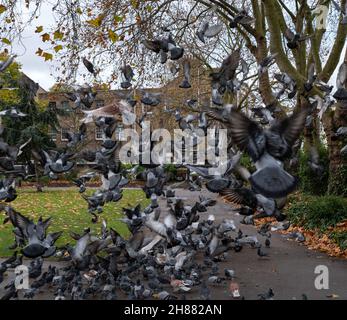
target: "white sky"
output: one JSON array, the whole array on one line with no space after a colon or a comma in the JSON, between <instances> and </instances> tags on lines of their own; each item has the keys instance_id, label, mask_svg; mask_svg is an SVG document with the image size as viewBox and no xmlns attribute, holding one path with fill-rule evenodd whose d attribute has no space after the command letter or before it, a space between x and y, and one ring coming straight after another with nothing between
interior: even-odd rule
<instances>
[{"instance_id":1,"label":"white sky","mask_svg":"<svg viewBox=\"0 0 347 320\"><path fill-rule=\"evenodd\" d=\"M34 32L37 26L42 25L44 28L54 24L54 18L52 14L51 7L49 4L42 5L39 17L36 21L23 32L22 43L13 43L12 52L18 55L17 59L22 65L23 72L28 75L31 79L40 84L41 87L47 90L55 83L55 78L51 75L54 70L54 64L58 62L45 62L43 58L35 54L35 53L39 47L44 50L46 47L42 41L39 34Z\"/></svg>"}]
</instances>

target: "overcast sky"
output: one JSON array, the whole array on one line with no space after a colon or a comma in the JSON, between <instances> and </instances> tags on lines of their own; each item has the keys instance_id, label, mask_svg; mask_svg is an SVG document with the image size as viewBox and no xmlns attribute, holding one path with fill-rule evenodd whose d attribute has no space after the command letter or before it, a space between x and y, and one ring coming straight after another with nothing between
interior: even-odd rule
<instances>
[{"instance_id":1,"label":"overcast sky","mask_svg":"<svg viewBox=\"0 0 347 320\"><path fill-rule=\"evenodd\" d=\"M54 25L54 17L53 17L50 5L44 4L41 9L41 12L38 19L30 26L23 33L22 43L14 43L12 51L18 55L17 60L21 63L23 72L28 75L31 79L40 84L40 86L47 90L55 83L54 72L54 64L58 62L45 62L43 58L35 54L35 53L39 47L43 49L47 48L41 40L40 35L34 32L37 26L41 25L45 28Z\"/></svg>"}]
</instances>

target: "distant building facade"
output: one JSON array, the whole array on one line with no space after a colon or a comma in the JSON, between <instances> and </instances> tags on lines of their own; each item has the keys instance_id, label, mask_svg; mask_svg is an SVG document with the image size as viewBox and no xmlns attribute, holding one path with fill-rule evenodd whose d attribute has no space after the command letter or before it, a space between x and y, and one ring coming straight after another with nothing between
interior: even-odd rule
<instances>
[{"instance_id":1,"label":"distant building facade","mask_svg":"<svg viewBox=\"0 0 347 320\"><path fill-rule=\"evenodd\" d=\"M192 63L191 76L191 83L192 87L188 89L178 88L182 80L182 67L177 77L160 88L148 88L144 90L151 93L161 93L160 97L161 103L157 106L153 107L142 104L140 100L140 91L135 89L134 94L138 102L134 108L134 112L138 120L144 112L147 112L146 120L151 122L151 130L162 128L168 129L172 135L174 128L178 128L174 115L170 110L181 109L189 99L195 99L199 102L210 98L210 80L208 76L208 70L196 61ZM84 117L84 113L79 109L73 110L73 103L67 97L66 92L48 92L41 90L38 93L38 98L46 101L50 104L58 109L64 109L66 116L58 116L60 127L57 131L53 127L49 134L58 147L64 147L68 141L64 137L64 131L76 132L81 124L80 120ZM112 103L116 100L119 100L121 95L130 91L116 90L99 90L93 104L91 109L95 109ZM90 149L98 148L102 142L102 132L92 123L87 124L87 137L83 148ZM115 132L115 138L119 139L124 128L121 122ZM140 132L141 128L138 124L134 124L133 128Z\"/></svg>"}]
</instances>

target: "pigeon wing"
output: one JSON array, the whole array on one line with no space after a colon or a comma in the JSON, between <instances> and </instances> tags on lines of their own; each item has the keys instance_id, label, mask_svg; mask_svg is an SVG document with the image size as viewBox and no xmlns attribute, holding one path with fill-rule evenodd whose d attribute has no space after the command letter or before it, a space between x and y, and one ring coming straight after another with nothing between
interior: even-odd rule
<instances>
[{"instance_id":1,"label":"pigeon wing","mask_svg":"<svg viewBox=\"0 0 347 320\"><path fill-rule=\"evenodd\" d=\"M305 108L299 112L296 112L291 116L284 119L277 125L276 124L269 130L272 130L277 127L279 131L289 146L292 146L294 143L299 137L304 127L306 121L306 117L309 111Z\"/></svg>"},{"instance_id":2,"label":"pigeon wing","mask_svg":"<svg viewBox=\"0 0 347 320\"><path fill-rule=\"evenodd\" d=\"M231 110L230 115L229 122L229 126L232 137L233 142L241 149L239 150L247 151L253 160L256 161L261 156L265 149L265 138L262 130L257 123L251 120L247 117L241 113L235 110Z\"/></svg>"},{"instance_id":3,"label":"pigeon wing","mask_svg":"<svg viewBox=\"0 0 347 320\"><path fill-rule=\"evenodd\" d=\"M216 24L218 25L214 25L208 28L207 29L205 32L205 37L209 38L217 36L223 29L223 25L221 24Z\"/></svg>"}]
</instances>

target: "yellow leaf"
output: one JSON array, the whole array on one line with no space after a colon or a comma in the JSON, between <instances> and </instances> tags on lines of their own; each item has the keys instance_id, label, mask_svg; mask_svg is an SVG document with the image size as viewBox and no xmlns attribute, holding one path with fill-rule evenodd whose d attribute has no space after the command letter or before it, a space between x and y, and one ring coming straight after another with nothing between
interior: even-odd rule
<instances>
[{"instance_id":1,"label":"yellow leaf","mask_svg":"<svg viewBox=\"0 0 347 320\"><path fill-rule=\"evenodd\" d=\"M53 48L55 51L56 52L58 52L63 49L63 46L62 45L58 45Z\"/></svg>"},{"instance_id":2,"label":"yellow leaf","mask_svg":"<svg viewBox=\"0 0 347 320\"><path fill-rule=\"evenodd\" d=\"M80 7L79 6L76 10L76 13L81 15L82 13L82 11Z\"/></svg>"},{"instance_id":3,"label":"yellow leaf","mask_svg":"<svg viewBox=\"0 0 347 320\"><path fill-rule=\"evenodd\" d=\"M118 41L119 37L118 34L117 34L113 31L110 29L109 28L108 33L109 37L112 42L114 42Z\"/></svg>"},{"instance_id":4,"label":"yellow leaf","mask_svg":"<svg viewBox=\"0 0 347 320\"><path fill-rule=\"evenodd\" d=\"M43 26L37 26L35 32L36 33L41 33L43 30Z\"/></svg>"},{"instance_id":5,"label":"yellow leaf","mask_svg":"<svg viewBox=\"0 0 347 320\"><path fill-rule=\"evenodd\" d=\"M9 45L11 45L11 41L10 40L6 38L2 38L2 40L1 41L6 44Z\"/></svg>"},{"instance_id":6,"label":"yellow leaf","mask_svg":"<svg viewBox=\"0 0 347 320\"><path fill-rule=\"evenodd\" d=\"M131 6L135 9L137 9L139 5L139 1L137 0L131 0L130 2Z\"/></svg>"},{"instance_id":7,"label":"yellow leaf","mask_svg":"<svg viewBox=\"0 0 347 320\"><path fill-rule=\"evenodd\" d=\"M60 32L60 30L56 30L53 35L55 41L56 40L61 40L63 37L63 33Z\"/></svg>"},{"instance_id":8,"label":"yellow leaf","mask_svg":"<svg viewBox=\"0 0 347 320\"><path fill-rule=\"evenodd\" d=\"M99 15L98 17L94 19L89 20L85 21L92 26L98 28L100 27L104 18L104 15Z\"/></svg>"},{"instance_id":9,"label":"yellow leaf","mask_svg":"<svg viewBox=\"0 0 347 320\"><path fill-rule=\"evenodd\" d=\"M3 5L0 4L0 14L1 14L7 10L7 7Z\"/></svg>"},{"instance_id":10,"label":"yellow leaf","mask_svg":"<svg viewBox=\"0 0 347 320\"><path fill-rule=\"evenodd\" d=\"M45 61L52 60L53 59L53 55L47 52L44 52L42 55L43 58L44 56Z\"/></svg>"},{"instance_id":11,"label":"yellow leaf","mask_svg":"<svg viewBox=\"0 0 347 320\"><path fill-rule=\"evenodd\" d=\"M39 56L42 56L43 50L40 48L39 47L35 54Z\"/></svg>"},{"instance_id":12,"label":"yellow leaf","mask_svg":"<svg viewBox=\"0 0 347 320\"><path fill-rule=\"evenodd\" d=\"M48 33L44 33L46 34L41 35L43 43L44 42L51 40L50 39L50 35Z\"/></svg>"}]
</instances>

